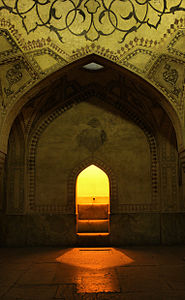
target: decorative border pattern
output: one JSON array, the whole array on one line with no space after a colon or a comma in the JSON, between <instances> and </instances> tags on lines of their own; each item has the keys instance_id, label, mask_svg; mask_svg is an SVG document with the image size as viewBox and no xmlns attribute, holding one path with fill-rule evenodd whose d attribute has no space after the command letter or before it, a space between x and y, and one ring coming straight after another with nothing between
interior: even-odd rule
<instances>
[{"instance_id":1,"label":"decorative border pattern","mask_svg":"<svg viewBox=\"0 0 185 300\"><path fill-rule=\"evenodd\" d=\"M125 66L126 66L135 72L144 74L145 73L149 70L151 61L155 60L156 56L151 50L148 50L139 48L129 54L123 59L119 61L119 64ZM139 53L146 54L146 55L150 55L150 59L149 60L146 64L143 69L139 68L136 66L130 63L129 60L133 57L138 55Z\"/></svg>"},{"instance_id":2,"label":"decorative border pattern","mask_svg":"<svg viewBox=\"0 0 185 300\"><path fill-rule=\"evenodd\" d=\"M178 30L181 28L184 28L185 26L185 18L178 18L180 19L175 19L174 23L170 24L170 25L166 32L161 39L161 42L160 40L159 45L164 45L168 38Z\"/></svg>"},{"instance_id":3,"label":"decorative border pattern","mask_svg":"<svg viewBox=\"0 0 185 300\"><path fill-rule=\"evenodd\" d=\"M52 41L50 37L46 38L47 39L43 38L35 40L29 40L27 43L22 36L16 28L15 25L10 22L10 21L3 18L1 19L0 17L0 27L7 29L8 31L16 41L18 45L24 52L29 51L36 49L45 48L43 47L48 47L52 49L56 52L64 56L66 58L64 59L69 59L69 55L64 51L57 45Z\"/></svg>"},{"instance_id":4,"label":"decorative border pattern","mask_svg":"<svg viewBox=\"0 0 185 300\"><path fill-rule=\"evenodd\" d=\"M167 48L169 52L173 54L178 56L182 56L182 58L185 58L185 51L184 49L181 50L184 50L184 52L181 51L175 48L174 47L176 43L177 43L179 39L183 38L185 42L185 29L183 30L179 30L168 46Z\"/></svg>"},{"instance_id":5,"label":"decorative border pattern","mask_svg":"<svg viewBox=\"0 0 185 300\"><path fill-rule=\"evenodd\" d=\"M29 40L27 43L22 36L13 24L8 20L2 18L0 21L0 27L7 29L10 34L16 39L17 43L21 48L24 52L42 48L48 47L56 52L60 55L64 56L66 60L68 60L81 57L93 52L93 48L97 54L102 55L108 58L110 54L110 59L115 60L114 57L122 56L130 50L136 46L140 46L150 48L154 48L160 44L164 44L168 37L176 31L185 26L185 19L175 19L174 23L170 25L170 27L161 39L160 41L155 40L151 40L143 38L138 38L136 37L127 44L127 43L119 49L115 53L109 49L105 49L103 46L97 45L93 43L84 47L79 48L73 51L73 55L71 57L52 41L50 37L46 38L43 38L35 40Z\"/></svg>"},{"instance_id":6,"label":"decorative border pattern","mask_svg":"<svg viewBox=\"0 0 185 300\"><path fill-rule=\"evenodd\" d=\"M49 36L46 40L45 38L35 40L31 40L27 42L24 42L24 45L22 45L22 49L25 51L35 50L36 49L38 50L43 48L48 47L52 50L56 52L63 57L65 57L65 59L66 61L70 59L70 56L63 50L57 45L52 41L50 37Z\"/></svg>"},{"instance_id":7,"label":"decorative border pattern","mask_svg":"<svg viewBox=\"0 0 185 300\"><path fill-rule=\"evenodd\" d=\"M151 179L152 195L151 204L118 204L118 201L116 201L116 195L114 179L111 179L113 197L111 205L112 212L126 212L149 211L153 211L159 210L158 187L158 160L156 143L155 138L151 131L134 112L131 111L122 104L114 101L110 97L109 99L101 89L100 91L95 87L90 87L84 92L66 101L62 106L58 108L47 117L37 129L32 137L29 145L28 164L28 191L29 189L28 197L29 207L32 212L45 213L74 214L74 208L72 200L72 195L73 197L75 189L74 182L69 175L68 193L69 191L69 202L67 206L53 205L40 206L35 203L35 161L37 145L40 137L49 124L53 121L64 112L69 109L75 104L79 103L88 99L93 96L95 96L103 101L112 105L124 114L131 118L144 132L147 138L149 144L151 155ZM102 162L102 163L95 159L94 161L107 170L108 174L112 174L109 168ZM72 171L75 178L76 178L78 171L82 168L83 162ZM104 99L108 99L107 101Z\"/></svg>"},{"instance_id":8,"label":"decorative border pattern","mask_svg":"<svg viewBox=\"0 0 185 300\"><path fill-rule=\"evenodd\" d=\"M41 75L46 75L53 71L56 71L57 69L62 67L67 64L67 61L62 58L57 54L53 51L48 48L44 48L44 49L33 51L35 52L31 52L27 53L28 57L33 64L37 72L43 74ZM43 55L46 54L47 54L54 58L56 60L56 64L51 67L50 67L43 71L39 65L34 57ZM58 65L57 67L56 69L56 65Z\"/></svg>"},{"instance_id":9,"label":"decorative border pattern","mask_svg":"<svg viewBox=\"0 0 185 300\"><path fill-rule=\"evenodd\" d=\"M160 90L171 100L173 104L178 110L180 116L182 117L183 111L183 97L179 98L177 102L177 97L173 96L171 95L174 95L170 92L169 92L167 88L163 86L160 82L154 79L154 76L160 65L161 65L162 61L164 61L168 64L170 62L175 62L178 64L184 65L184 61L179 60L174 57L164 54L160 55L153 65L149 71L148 76L147 76L151 83L154 83L156 87ZM182 93L183 95L183 90Z\"/></svg>"},{"instance_id":10,"label":"decorative border pattern","mask_svg":"<svg viewBox=\"0 0 185 300\"><path fill-rule=\"evenodd\" d=\"M94 53L100 56L102 56L115 62L119 59L119 53L117 53L113 51L108 48L102 47L101 46L94 43L90 44L92 45L86 45L85 47L81 47L80 49L73 50L71 57L70 55L70 60L73 61L74 61L81 58L86 56L90 54L94 54Z\"/></svg>"},{"instance_id":11,"label":"decorative border pattern","mask_svg":"<svg viewBox=\"0 0 185 300\"><path fill-rule=\"evenodd\" d=\"M118 213L127 212L150 211L159 211L160 206L159 205L159 195L158 191L159 187L159 179L158 172L159 174L158 165L158 156L156 142L155 137L152 132L152 130L140 119L141 118L128 108L119 103L112 102L108 102L113 105L120 111L124 114L125 114L141 128L145 134L147 138L150 149L151 157L151 181L152 195L151 204L123 204L116 206L114 211Z\"/></svg>"},{"instance_id":12,"label":"decorative border pattern","mask_svg":"<svg viewBox=\"0 0 185 300\"><path fill-rule=\"evenodd\" d=\"M66 53L56 44L52 41L50 37L37 39L26 42L23 37L23 36L10 21L4 18L0 18L0 27L5 31L9 32L11 38L14 43L15 42L17 49L26 53L30 51L37 51L45 49L46 47L52 51L59 54L62 59L66 60L67 64L73 61L92 53L102 56L119 64L119 60L124 59L128 52L137 47L156 48L164 45L171 35L185 26L185 19L183 18L175 19L174 23L170 25L163 37L160 41L146 39L142 38L139 39L136 37L127 44L124 43L122 47L116 51L104 47L94 43L85 46L74 50L71 56ZM165 89L155 83L153 79L148 81L167 97L170 98L169 101L178 110L179 114L179 118L183 119L183 103L177 104L171 98L170 93L167 93ZM11 104L24 92L25 88L20 90L19 95L15 94L10 97L7 102L7 107ZM5 115L7 111L4 105L5 99L2 104L2 115ZM35 82L35 78L34 80L28 83L30 89ZM8 60L13 58L5 56L4 64L8 62ZM39 74L36 75L36 80L39 80ZM145 72L144 77L148 80L146 73ZM134 72L134 68L130 70ZM31 67L31 60L30 62L30 69ZM15 57L12 59L16 59ZM8 53L5 54L8 55Z\"/></svg>"},{"instance_id":13,"label":"decorative border pattern","mask_svg":"<svg viewBox=\"0 0 185 300\"><path fill-rule=\"evenodd\" d=\"M87 45L79 49L73 50L72 54L70 57L71 60L76 60L80 58L88 55L94 53L98 55L102 56L115 62L119 61L123 58L124 58L126 53L127 53L134 48L138 46L138 47L155 48L158 44L158 43L155 39L155 41L142 38L138 39L140 38L135 37L134 40L129 41L129 43L124 44L121 48L116 51L112 51L111 49L103 47L97 44L93 43L91 45Z\"/></svg>"},{"instance_id":14,"label":"decorative border pattern","mask_svg":"<svg viewBox=\"0 0 185 300\"><path fill-rule=\"evenodd\" d=\"M16 57L10 58L6 61L6 65L14 63L15 64L22 64L22 65L28 73L30 75L30 79L25 83L16 91L11 95L7 97L6 96L7 100L6 101L7 103L3 105L4 110L3 112L5 115L7 107L11 105L13 101L17 98L18 95L24 91L27 87L38 79L38 75L33 69L27 61L23 56L18 56ZM0 67L2 65L4 65L4 63L0 63Z\"/></svg>"},{"instance_id":15,"label":"decorative border pattern","mask_svg":"<svg viewBox=\"0 0 185 300\"><path fill-rule=\"evenodd\" d=\"M179 207L179 197L178 180L182 180L178 176L179 173L178 168L178 153L176 147L176 138L175 134L174 129L169 127L169 121L165 117L161 123L161 128L160 147L161 151L160 152L160 159L161 181L161 196L162 194L161 203L161 211L177 211Z\"/></svg>"},{"instance_id":16,"label":"decorative border pattern","mask_svg":"<svg viewBox=\"0 0 185 300\"><path fill-rule=\"evenodd\" d=\"M9 30L1 29L0 30L0 36L2 36L7 40L10 45L11 45L12 49L7 50L3 51L0 51L0 60L8 59L6 58L10 55L14 55L19 51L20 51L19 47L17 45L10 35L8 31Z\"/></svg>"}]
</instances>

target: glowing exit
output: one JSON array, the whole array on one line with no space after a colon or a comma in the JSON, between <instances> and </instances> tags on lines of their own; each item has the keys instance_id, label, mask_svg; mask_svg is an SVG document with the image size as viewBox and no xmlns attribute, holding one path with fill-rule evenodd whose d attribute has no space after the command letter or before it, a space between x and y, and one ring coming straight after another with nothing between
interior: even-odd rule
<instances>
[{"instance_id":1,"label":"glowing exit","mask_svg":"<svg viewBox=\"0 0 185 300\"><path fill-rule=\"evenodd\" d=\"M94 165L90 165L90 166L83 170L78 176L76 186L76 200L77 204L109 204L109 179L105 172L103 171L99 168Z\"/></svg>"},{"instance_id":2,"label":"glowing exit","mask_svg":"<svg viewBox=\"0 0 185 300\"><path fill-rule=\"evenodd\" d=\"M109 195L110 191L109 186L109 179L105 172L104 172L93 164L85 169L78 175L76 185L76 231L78 235L109 235L109 222L110 204Z\"/></svg>"}]
</instances>

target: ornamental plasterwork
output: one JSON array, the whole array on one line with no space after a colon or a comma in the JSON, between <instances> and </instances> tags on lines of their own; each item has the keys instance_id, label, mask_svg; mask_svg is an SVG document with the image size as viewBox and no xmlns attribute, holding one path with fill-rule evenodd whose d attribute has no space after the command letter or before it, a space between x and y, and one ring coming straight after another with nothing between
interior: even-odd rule
<instances>
[{"instance_id":1,"label":"ornamental plasterwork","mask_svg":"<svg viewBox=\"0 0 185 300\"><path fill-rule=\"evenodd\" d=\"M155 65L160 55L168 53L172 56L179 56L178 59L182 60L184 54L180 46L184 38L185 18L185 0L86 0L0 0L0 59L1 63L0 82L0 98L1 112L5 115L14 103L35 84L48 75L67 64L89 54L94 53L121 65L146 79L163 92L182 117L183 103L182 91L178 93L179 89L183 89L180 77L184 76L183 69L178 67L178 79L173 83L161 78L160 82L153 77L157 72ZM14 83L12 84L8 81L12 71ZM19 69L17 62L21 58L22 63ZM170 66L170 73L175 66ZM140 62L145 59L146 65Z\"/></svg>"},{"instance_id":2,"label":"ornamental plasterwork","mask_svg":"<svg viewBox=\"0 0 185 300\"><path fill-rule=\"evenodd\" d=\"M7 11L21 19L22 25L25 30L28 34L35 31L40 31L44 28L55 33L60 42L66 43L67 41L64 36L66 31L73 35L78 37L82 36L87 40L93 42L99 40L101 36L106 37L118 32L119 36L118 42L123 43L129 34L142 29L143 25L157 30L163 20L163 16L185 11L185 7L182 0L175 1L161 0L111 0L107 1L101 0L89 0L85 1L79 0L61 0L16 0L12 1L0 0L0 10Z\"/></svg>"},{"instance_id":3,"label":"ornamental plasterwork","mask_svg":"<svg viewBox=\"0 0 185 300\"><path fill-rule=\"evenodd\" d=\"M62 58L56 53L48 48L43 48L45 49L37 50L30 52L27 56L28 60L30 60L33 65L35 69L41 76L43 75L47 75L53 71L55 71L66 65L66 60ZM47 60L47 64L45 63Z\"/></svg>"},{"instance_id":4,"label":"ornamental plasterwork","mask_svg":"<svg viewBox=\"0 0 185 300\"><path fill-rule=\"evenodd\" d=\"M127 55L124 59L119 62L121 65L126 66L130 69L134 71L139 74L145 74L149 69L153 62L156 58L156 54L153 51L146 49L139 48L135 50Z\"/></svg>"},{"instance_id":5,"label":"ornamental plasterwork","mask_svg":"<svg viewBox=\"0 0 185 300\"><path fill-rule=\"evenodd\" d=\"M154 84L157 87L165 94L173 105L177 110L180 116L183 118L184 102L183 95L183 91L185 84L185 71L184 62L175 58L172 57L164 54L165 55L160 55L153 65L148 74L148 77Z\"/></svg>"},{"instance_id":6,"label":"ornamental plasterwork","mask_svg":"<svg viewBox=\"0 0 185 300\"><path fill-rule=\"evenodd\" d=\"M36 79L38 79L37 73L35 73L31 66L29 64L24 58L23 56L16 56L6 61L6 64L0 64L0 70L1 68L0 77L0 86L1 103L2 113L4 108L6 110L6 106L13 102L17 97L18 96L22 94L28 86L33 84Z\"/></svg>"},{"instance_id":7,"label":"ornamental plasterwork","mask_svg":"<svg viewBox=\"0 0 185 300\"><path fill-rule=\"evenodd\" d=\"M175 19L179 19L183 17L185 9L185 0L105 0L19 0L0 0L0 17L10 21L15 24L21 34L22 38L26 41L31 40L36 40L41 37L45 39L49 37L59 45L61 45L65 51L68 50L71 54L71 50L78 47L83 47L85 43L97 42L115 50L120 49L123 45L131 40L136 36L139 38L143 37L152 40L159 40L170 25L174 23Z\"/></svg>"},{"instance_id":8,"label":"ornamental plasterwork","mask_svg":"<svg viewBox=\"0 0 185 300\"><path fill-rule=\"evenodd\" d=\"M176 35L175 36L170 43L167 48L169 52L175 55L179 56L183 59L185 59L185 28L180 30L176 33Z\"/></svg>"}]
</instances>

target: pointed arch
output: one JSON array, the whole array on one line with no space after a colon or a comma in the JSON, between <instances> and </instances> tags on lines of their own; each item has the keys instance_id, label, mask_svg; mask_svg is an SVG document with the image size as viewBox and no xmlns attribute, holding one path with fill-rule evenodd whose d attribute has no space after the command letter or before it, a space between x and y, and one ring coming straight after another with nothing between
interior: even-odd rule
<instances>
[{"instance_id":1,"label":"pointed arch","mask_svg":"<svg viewBox=\"0 0 185 300\"><path fill-rule=\"evenodd\" d=\"M7 149L9 134L13 123L15 119L20 112L22 108L27 102L33 98L37 97L40 93L44 93L45 89L47 94L47 90L48 86L56 86L56 82L60 87L60 82L61 78L64 74L69 73L75 68L81 67L85 64L89 63L93 61L103 65L105 67L111 68L117 71L131 81L129 82L134 82L137 80L141 88L145 91L149 91L152 98L160 104L166 113L169 117L172 123L175 130L177 141L178 148L179 152L183 151L185 147L185 139L183 133L181 122L177 113L174 107L162 93L150 83L144 79L121 66L104 58L94 54L91 54L72 63L64 67L48 76L38 83L27 92L16 102L14 104L4 119L1 132L0 141L0 149L3 153L7 153Z\"/></svg>"},{"instance_id":2,"label":"pointed arch","mask_svg":"<svg viewBox=\"0 0 185 300\"><path fill-rule=\"evenodd\" d=\"M110 194L110 212L112 212L112 210L117 202L117 186L116 179L114 173L110 167L104 162L96 158L95 158L90 157L83 161L71 171L68 180L68 205L72 208L76 207L75 206L76 183L78 175L81 173L87 168L92 165L96 166L106 174L109 180Z\"/></svg>"},{"instance_id":3,"label":"pointed arch","mask_svg":"<svg viewBox=\"0 0 185 300\"><path fill-rule=\"evenodd\" d=\"M93 164L100 168L107 173L108 177L111 172L107 166L103 163L94 158L90 158L78 166L77 167L78 172L71 170L70 172L68 184L68 198L66 207L59 206L55 207L53 205L41 206L36 205L35 200L35 173L36 155L38 142L42 134L49 125L52 122L67 110L71 108L75 103L79 103L95 96L103 102L107 102L111 105L118 107L111 99L105 100L105 94L93 87L91 87L84 92L70 99L64 104L54 110L44 119L42 121L32 135L29 141L28 150L28 199L30 211L35 211L45 213L52 211L55 213L68 213L70 214L75 212L75 194L76 176L85 168L92 164ZM152 200L151 204L137 204L135 205L129 204L119 206L118 202L117 197L117 192L110 195L112 200L110 207L110 211L116 212L118 209L123 212L128 211L147 211L151 209L155 211L159 209L159 184L158 155L155 137L151 129L134 111L130 111L128 108L119 106L118 109L133 121L137 125L138 125L145 135L150 148L151 158L151 173L152 195ZM114 191L116 182L116 180L110 181L110 184L111 191ZM115 184L111 185L111 182Z\"/></svg>"},{"instance_id":4,"label":"pointed arch","mask_svg":"<svg viewBox=\"0 0 185 300\"><path fill-rule=\"evenodd\" d=\"M110 197L109 179L106 173L100 168L92 164L91 165L87 167L79 173L79 174L76 181L76 205L81 204L93 204L91 203L100 204L109 204Z\"/></svg>"}]
</instances>

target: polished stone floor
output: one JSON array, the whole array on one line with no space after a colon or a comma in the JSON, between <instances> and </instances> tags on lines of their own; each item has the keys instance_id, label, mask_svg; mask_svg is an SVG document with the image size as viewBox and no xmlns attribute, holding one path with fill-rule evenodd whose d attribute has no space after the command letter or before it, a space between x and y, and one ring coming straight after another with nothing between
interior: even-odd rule
<instances>
[{"instance_id":1,"label":"polished stone floor","mask_svg":"<svg viewBox=\"0 0 185 300\"><path fill-rule=\"evenodd\" d=\"M158 246L154 247L145 247L113 248L109 247L101 248L14 248L0 248L0 299L13 300L23 300L80 299L96 299L151 300L185 300L185 246L165 247Z\"/></svg>"}]
</instances>

